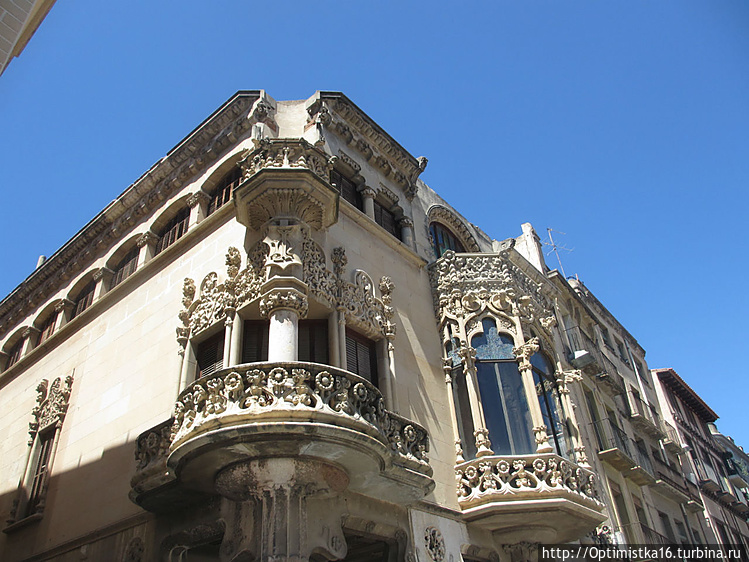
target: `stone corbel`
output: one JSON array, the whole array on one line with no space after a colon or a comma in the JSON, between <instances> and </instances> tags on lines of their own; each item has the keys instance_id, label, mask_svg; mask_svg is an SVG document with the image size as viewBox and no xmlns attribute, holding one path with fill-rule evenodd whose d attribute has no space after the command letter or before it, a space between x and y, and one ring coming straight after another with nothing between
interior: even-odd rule
<instances>
[{"instance_id":1,"label":"stone corbel","mask_svg":"<svg viewBox=\"0 0 749 562\"><path fill-rule=\"evenodd\" d=\"M114 271L106 267L102 267L93 274L93 279L96 284L94 294L94 300L98 300L101 296L109 290L111 281L114 275Z\"/></svg>"},{"instance_id":2,"label":"stone corbel","mask_svg":"<svg viewBox=\"0 0 749 562\"><path fill-rule=\"evenodd\" d=\"M57 316L55 331L63 326L70 321L72 312L74 308L75 304L72 300L66 298L63 299L55 305L54 309Z\"/></svg>"},{"instance_id":3,"label":"stone corbel","mask_svg":"<svg viewBox=\"0 0 749 562\"><path fill-rule=\"evenodd\" d=\"M33 326L28 326L22 334L23 341L24 339L23 348L21 354L22 357L31 351L35 345L38 335L41 331L37 328Z\"/></svg>"}]
</instances>

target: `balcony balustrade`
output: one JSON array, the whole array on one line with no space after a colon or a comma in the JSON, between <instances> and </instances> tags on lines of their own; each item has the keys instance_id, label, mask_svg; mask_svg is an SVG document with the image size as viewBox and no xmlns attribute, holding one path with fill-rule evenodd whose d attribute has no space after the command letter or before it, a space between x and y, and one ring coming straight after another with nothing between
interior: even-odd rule
<instances>
[{"instance_id":1,"label":"balcony balustrade","mask_svg":"<svg viewBox=\"0 0 749 562\"><path fill-rule=\"evenodd\" d=\"M641 399L633 393L630 393L630 420L634 427L639 430L644 432L650 436L659 439L664 436L660 426L660 419L656 412L651 408L646 406Z\"/></svg>"},{"instance_id":2,"label":"balcony balustrade","mask_svg":"<svg viewBox=\"0 0 749 562\"><path fill-rule=\"evenodd\" d=\"M215 484L227 467L264 458L312 459L319 463L342 470L349 490L398 503L420 499L434 486L428 461L428 437L425 429L412 421L386 410L379 390L366 380L350 372L325 365L299 362L265 363L239 365L217 371L192 383L179 395L172 424L165 422L140 435L136 448L137 471L132 481L132 499L150 510L175 495L174 487L215 495Z\"/></svg>"},{"instance_id":3,"label":"balcony balustrade","mask_svg":"<svg viewBox=\"0 0 749 562\"><path fill-rule=\"evenodd\" d=\"M602 515L603 505L598 498L595 475L564 458L552 453L545 454L502 456L486 456L456 465L458 500L465 519L500 535L503 541L510 542L531 536L538 542L565 542L579 538L602 522L606 517Z\"/></svg>"},{"instance_id":4,"label":"balcony balustrade","mask_svg":"<svg viewBox=\"0 0 749 562\"><path fill-rule=\"evenodd\" d=\"M630 469L631 470L624 475L638 485L643 486L654 484L656 480L654 471L652 465L649 455L635 444L632 448L634 454L635 466Z\"/></svg>"},{"instance_id":5,"label":"balcony balustrade","mask_svg":"<svg viewBox=\"0 0 749 562\"><path fill-rule=\"evenodd\" d=\"M621 394L625 391L623 379L617 368L600 350L598 346L577 327L573 327L566 330L572 350L572 364L603 383L603 387L613 396Z\"/></svg>"},{"instance_id":6,"label":"balcony balustrade","mask_svg":"<svg viewBox=\"0 0 749 562\"><path fill-rule=\"evenodd\" d=\"M677 455L683 454L684 452L679 436L674 427L667 422L663 422L663 427L665 436L662 440L664 447L671 453Z\"/></svg>"},{"instance_id":7,"label":"balcony balustrade","mask_svg":"<svg viewBox=\"0 0 749 562\"><path fill-rule=\"evenodd\" d=\"M603 461L620 471L627 471L636 466L633 452L631 451L632 445L630 440L624 431L607 420L601 420L593 424L596 432L599 443L599 448L598 457Z\"/></svg>"}]
</instances>

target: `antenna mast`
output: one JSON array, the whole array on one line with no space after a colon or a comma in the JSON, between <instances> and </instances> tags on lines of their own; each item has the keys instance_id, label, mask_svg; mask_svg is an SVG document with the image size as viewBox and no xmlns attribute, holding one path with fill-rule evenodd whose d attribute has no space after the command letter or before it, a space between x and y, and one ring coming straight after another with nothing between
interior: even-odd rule
<instances>
[{"instance_id":1,"label":"antenna mast","mask_svg":"<svg viewBox=\"0 0 749 562\"><path fill-rule=\"evenodd\" d=\"M552 232L558 232L559 234L566 235L566 233L559 231L554 231L550 228L547 228L548 238L549 236L549 242L542 242L546 245L552 247L546 255L552 254L552 252L556 255L559 265L561 271L566 280L567 277L559 254L559 249L570 252L574 250L567 248L564 246L560 246L555 243L553 239Z\"/></svg>"}]
</instances>

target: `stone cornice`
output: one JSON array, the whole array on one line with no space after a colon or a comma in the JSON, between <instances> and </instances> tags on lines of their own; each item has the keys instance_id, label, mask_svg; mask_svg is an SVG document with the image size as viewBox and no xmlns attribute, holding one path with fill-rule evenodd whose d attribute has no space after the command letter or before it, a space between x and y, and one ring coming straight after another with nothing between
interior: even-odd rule
<instances>
[{"instance_id":1,"label":"stone cornice","mask_svg":"<svg viewBox=\"0 0 749 562\"><path fill-rule=\"evenodd\" d=\"M108 248L135 226L141 217L155 210L159 205L196 175L215 161L250 129L254 118L249 115L254 103L263 96L261 90L238 92L214 112L95 217L4 299L0 303L0 339L9 332L49 295L87 267Z\"/></svg>"},{"instance_id":2,"label":"stone cornice","mask_svg":"<svg viewBox=\"0 0 749 562\"><path fill-rule=\"evenodd\" d=\"M318 98L308 109L311 121L321 110L328 114L322 122L350 146L359 152L366 160L401 187L409 200L413 199L417 191L417 179L426 167L427 159L423 157L415 158L357 106L343 94L339 92L319 92Z\"/></svg>"}]
</instances>

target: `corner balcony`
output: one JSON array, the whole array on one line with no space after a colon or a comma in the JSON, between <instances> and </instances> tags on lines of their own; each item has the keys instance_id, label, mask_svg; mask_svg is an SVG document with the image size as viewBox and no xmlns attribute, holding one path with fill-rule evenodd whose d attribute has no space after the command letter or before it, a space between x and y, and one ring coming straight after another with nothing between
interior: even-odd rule
<instances>
[{"instance_id":1,"label":"corner balcony","mask_svg":"<svg viewBox=\"0 0 749 562\"><path fill-rule=\"evenodd\" d=\"M458 500L465 519L501 536L504 543L525 540L531 535L536 543L564 543L581 537L605 520L604 506L598 499L594 474L553 453L530 455L486 456L456 465L456 476L458 488Z\"/></svg>"},{"instance_id":2,"label":"corner balcony","mask_svg":"<svg viewBox=\"0 0 749 562\"><path fill-rule=\"evenodd\" d=\"M349 490L395 503L407 503L421 498L433 488L432 470L428 463L428 437L425 429L409 420L386 410L380 391L369 382L350 372L325 365L299 362L265 362L230 367L196 380L181 393L175 407L174 421L167 435L163 423L138 438L137 448L138 470L132 480L131 498L148 509L154 509L173 496L216 493L215 483L222 470L241 462L265 458L306 458L344 470Z\"/></svg>"}]
</instances>

